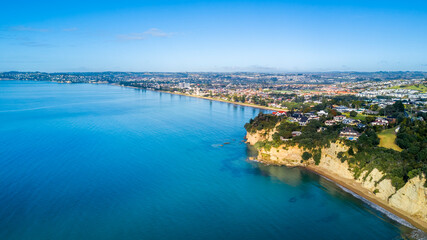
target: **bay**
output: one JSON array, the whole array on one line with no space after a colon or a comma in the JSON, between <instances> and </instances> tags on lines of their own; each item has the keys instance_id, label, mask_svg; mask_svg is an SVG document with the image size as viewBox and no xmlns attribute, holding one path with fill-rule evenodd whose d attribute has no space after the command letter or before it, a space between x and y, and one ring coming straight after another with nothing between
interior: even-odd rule
<instances>
[{"instance_id":1,"label":"bay","mask_svg":"<svg viewBox=\"0 0 427 240\"><path fill-rule=\"evenodd\" d=\"M0 239L233 239L399 239L411 236L413 229L399 223L326 179L303 169L263 165L248 160L252 150L243 141L245 134L244 124L263 110L171 94L106 85L84 84L62 84L47 82L15 81L0 81Z\"/></svg>"}]
</instances>

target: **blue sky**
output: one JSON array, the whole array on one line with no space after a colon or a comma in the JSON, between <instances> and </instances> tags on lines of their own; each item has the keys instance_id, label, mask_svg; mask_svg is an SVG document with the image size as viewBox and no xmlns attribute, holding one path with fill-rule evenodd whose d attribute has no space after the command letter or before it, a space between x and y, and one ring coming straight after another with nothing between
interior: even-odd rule
<instances>
[{"instance_id":1,"label":"blue sky","mask_svg":"<svg viewBox=\"0 0 427 240\"><path fill-rule=\"evenodd\" d=\"M128 0L113 1L41 1L3 1L0 17L0 72L9 70L58 72L63 71L251 71L274 72L317 71L369 71L418 70L427 71L427 1L340 0L312 1L307 0L297 1L139 1Z\"/></svg>"}]
</instances>

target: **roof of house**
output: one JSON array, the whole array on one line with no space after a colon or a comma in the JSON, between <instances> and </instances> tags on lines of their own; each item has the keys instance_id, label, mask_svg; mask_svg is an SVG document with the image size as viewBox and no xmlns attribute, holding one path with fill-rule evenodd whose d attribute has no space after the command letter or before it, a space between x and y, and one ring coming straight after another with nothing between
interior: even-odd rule
<instances>
[{"instance_id":1,"label":"roof of house","mask_svg":"<svg viewBox=\"0 0 427 240\"><path fill-rule=\"evenodd\" d=\"M300 118L299 122L307 122L308 120L308 118L304 116Z\"/></svg>"},{"instance_id":2,"label":"roof of house","mask_svg":"<svg viewBox=\"0 0 427 240\"><path fill-rule=\"evenodd\" d=\"M350 127L344 127L341 131L340 133L355 133L359 134L359 132L358 132L352 128Z\"/></svg>"}]
</instances>

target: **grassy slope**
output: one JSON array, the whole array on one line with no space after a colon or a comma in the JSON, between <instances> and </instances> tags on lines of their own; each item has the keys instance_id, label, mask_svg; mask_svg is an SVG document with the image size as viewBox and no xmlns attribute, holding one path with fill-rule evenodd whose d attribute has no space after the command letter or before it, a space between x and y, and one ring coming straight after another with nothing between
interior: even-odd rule
<instances>
[{"instance_id":1,"label":"grassy slope","mask_svg":"<svg viewBox=\"0 0 427 240\"><path fill-rule=\"evenodd\" d=\"M395 86L390 88L393 89L408 89L421 91L423 93L427 93L427 86L425 85L420 84L418 85L402 86Z\"/></svg>"},{"instance_id":2,"label":"grassy slope","mask_svg":"<svg viewBox=\"0 0 427 240\"><path fill-rule=\"evenodd\" d=\"M350 117L350 113L348 111L347 113L343 113L343 116L344 114L347 118L351 118L357 120L365 120L366 116L369 116L367 115L361 114L357 114L357 116L355 117Z\"/></svg>"},{"instance_id":3,"label":"grassy slope","mask_svg":"<svg viewBox=\"0 0 427 240\"><path fill-rule=\"evenodd\" d=\"M379 146L381 147L393 149L397 151L402 151L402 149L398 146L395 143L396 136L395 133L395 128L391 128L393 129L389 129L385 130L378 134L379 139L380 137L380 142Z\"/></svg>"}]
</instances>

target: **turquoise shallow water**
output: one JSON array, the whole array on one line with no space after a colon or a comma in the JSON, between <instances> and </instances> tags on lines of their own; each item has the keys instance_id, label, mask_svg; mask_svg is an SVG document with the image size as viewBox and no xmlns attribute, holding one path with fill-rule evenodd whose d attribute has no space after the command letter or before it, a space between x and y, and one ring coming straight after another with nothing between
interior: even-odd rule
<instances>
[{"instance_id":1,"label":"turquoise shallow water","mask_svg":"<svg viewBox=\"0 0 427 240\"><path fill-rule=\"evenodd\" d=\"M103 85L77 84L61 84L41 82L0 81L0 239L295 239L398 239L410 235L412 230L400 224L325 179L303 169L268 166L247 161L250 150L242 141L245 134L244 124L261 110L229 104L169 94Z\"/></svg>"}]
</instances>

